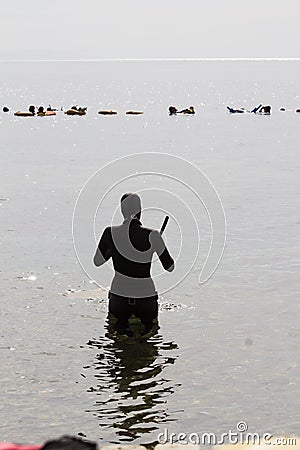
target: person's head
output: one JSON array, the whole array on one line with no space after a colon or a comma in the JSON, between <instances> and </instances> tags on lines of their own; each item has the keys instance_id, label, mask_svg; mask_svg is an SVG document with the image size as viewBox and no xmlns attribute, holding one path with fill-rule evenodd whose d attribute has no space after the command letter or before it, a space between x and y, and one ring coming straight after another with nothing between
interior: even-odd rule
<instances>
[{"instance_id":1,"label":"person's head","mask_svg":"<svg viewBox=\"0 0 300 450\"><path fill-rule=\"evenodd\" d=\"M121 210L124 217L124 219L135 218L140 219L141 215L141 200L138 194L134 193L126 193L122 196L121 201Z\"/></svg>"},{"instance_id":2,"label":"person's head","mask_svg":"<svg viewBox=\"0 0 300 450\"><path fill-rule=\"evenodd\" d=\"M34 105L30 105L29 108L29 112L32 112L30 113L35 114L35 106Z\"/></svg>"}]
</instances>

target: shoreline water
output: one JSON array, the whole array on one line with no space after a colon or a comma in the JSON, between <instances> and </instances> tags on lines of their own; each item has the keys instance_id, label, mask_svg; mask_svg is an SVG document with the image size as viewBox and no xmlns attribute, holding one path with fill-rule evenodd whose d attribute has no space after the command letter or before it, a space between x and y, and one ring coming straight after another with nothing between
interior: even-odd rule
<instances>
[{"instance_id":1,"label":"shoreline water","mask_svg":"<svg viewBox=\"0 0 300 450\"><path fill-rule=\"evenodd\" d=\"M171 432L211 431L219 434L244 419L254 431L285 435L296 433L299 420L299 310L298 305L299 277L298 202L299 192L299 122L296 114L284 114L276 111L283 103L299 107L299 64L295 62L228 62L170 63L119 63L117 71L115 63L75 64L1 64L1 99L14 107L48 100L52 104L59 98L63 104L91 104L91 111L80 124L77 118L50 121L15 122L1 115L1 197L8 200L1 202L1 248L3 261L1 289L1 348L3 389L0 416L2 439L40 442L50 435L81 432L100 443L117 442L148 443L167 424ZM189 160L203 171L215 185L224 205L228 226L227 244L221 265L210 282L200 287L197 282L200 269L197 265L186 283L175 289L162 300L183 307L160 311L160 332L157 339L140 348L140 355L130 358L131 353L105 335L106 303L100 299L77 298L61 295L69 289L91 291L91 283L79 266L73 247L71 226L74 204L84 183L99 167L125 155L148 152L169 153ZM227 103L246 106L260 100L273 106L277 113L260 120L253 114L246 120L224 114ZM143 105L148 114L132 120L122 114L115 121L98 119L93 112L99 104L125 110ZM202 262L209 247L209 224L204 213L192 199L179 191L191 210L198 214ZM186 120L170 120L166 108L172 103L187 105L203 105L204 112ZM178 232L171 222L166 233L170 249L177 250ZM113 213L119 200L118 191L106 206L105 217ZM147 226L159 228L161 220L145 214L144 221ZM123 392L120 376L126 368L129 384ZM139 428L139 414L144 407L149 419ZM164 184L162 188L176 193L179 186ZM137 178L133 184L121 188L141 189ZM190 231L185 239L190 242L195 233ZM101 216L96 233L101 234ZM147 385L147 374L154 377ZM151 409L145 407L151 399ZM144 179L143 190L149 181ZM180 262L187 265L187 257Z\"/></svg>"}]
</instances>

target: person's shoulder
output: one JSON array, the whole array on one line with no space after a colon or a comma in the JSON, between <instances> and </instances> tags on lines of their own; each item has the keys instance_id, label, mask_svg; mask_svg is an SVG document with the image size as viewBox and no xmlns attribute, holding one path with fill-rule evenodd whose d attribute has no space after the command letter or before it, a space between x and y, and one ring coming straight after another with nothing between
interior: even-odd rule
<instances>
[{"instance_id":1,"label":"person's shoulder","mask_svg":"<svg viewBox=\"0 0 300 450\"><path fill-rule=\"evenodd\" d=\"M122 225L112 225L114 226L109 226L105 228L104 233L108 234L112 234L112 233L122 229L123 228Z\"/></svg>"},{"instance_id":2,"label":"person's shoulder","mask_svg":"<svg viewBox=\"0 0 300 450\"><path fill-rule=\"evenodd\" d=\"M143 233L148 234L159 233L158 230L149 228L147 227L141 226L140 229Z\"/></svg>"}]
</instances>

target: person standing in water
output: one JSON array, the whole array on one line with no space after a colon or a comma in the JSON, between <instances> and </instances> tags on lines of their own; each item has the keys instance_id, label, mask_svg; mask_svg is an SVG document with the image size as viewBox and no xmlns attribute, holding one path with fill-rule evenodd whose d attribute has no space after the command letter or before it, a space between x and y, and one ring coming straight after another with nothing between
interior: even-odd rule
<instances>
[{"instance_id":1,"label":"person standing in water","mask_svg":"<svg viewBox=\"0 0 300 450\"><path fill-rule=\"evenodd\" d=\"M136 193L127 193L121 197L121 210L124 218L123 225L108 227L104 230L94 256L94 265L101 266L112 257L115 273L109 293L109 312L117 318L116 331L121 334L130 334L128 321L132 314L139 318L144 326L144 335L152 329L154 320L158 315L158 295L150 273L153 254L157 254L165 270L172 272L174 268L174 260L170 255L159 231L143 227L141 221L141 199Z\"/></svg>"}]
</instances>

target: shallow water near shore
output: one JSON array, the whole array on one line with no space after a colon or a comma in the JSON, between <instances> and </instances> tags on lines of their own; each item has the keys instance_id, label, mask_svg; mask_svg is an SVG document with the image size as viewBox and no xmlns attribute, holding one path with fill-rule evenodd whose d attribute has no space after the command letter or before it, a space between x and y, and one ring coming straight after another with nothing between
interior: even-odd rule
<instances>
[{"instance_id":1,"label":"shallow water near shore","mask_svg":"<svg viewBox=\"0 0 300 450\"><path fill-rule=\"evenodd\" d=\"M152 443L160 432L211 433L221 434L236 429L237 422L246 421L249 432L285 435L297 433L300 419L299 358L300 327L299 323L299 208L300 192L299 169L300 116L294 112L300 105L300 62L218 61L162 62L113 62L1 63L0 80L1 106L8 105L12 111L26 109L31 104L69 107L74 104L89 107L85 117L67 117L60 110L55 117L16 118L12 113L0 114L1 183L0 188L1 238L1 282L0 329L1 375L0 440L37 443L62 434L80 434L100 442ZM147 152L165 152L187 159L203 171L219 193L227 217L227 241L222 261L213 277L203 285L198 285L199 266L195 266L187 279L160 299L159 330L149 340L125 341L110 334L107 327L107 295L89 280L76 258L72 238L72 214L79 191L90 176L103 165L128 154ZM248 114L228 115L226 106L252 108L260 103L273 105L270 117ZM196 116L167 116L170 104L182 108L194 104ZM202 261L209 247L209 224L202 221ZM175 228L170 224L164 233L171 251L177 248ZM98 109L116 109L119 115L111 117L97 116ZM145 215L145 225L159 228L161 221ZM124 112L130 109L145 111L142 116L128 117ZM110 218L118 203L117 197L107 213Z\"/></svg>"}]
</instances>

